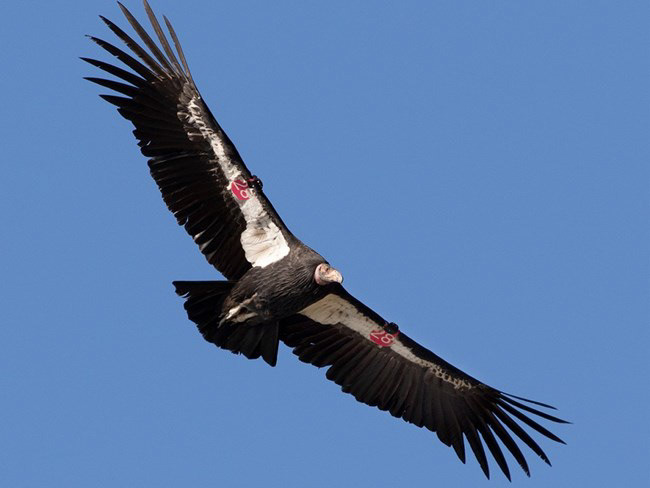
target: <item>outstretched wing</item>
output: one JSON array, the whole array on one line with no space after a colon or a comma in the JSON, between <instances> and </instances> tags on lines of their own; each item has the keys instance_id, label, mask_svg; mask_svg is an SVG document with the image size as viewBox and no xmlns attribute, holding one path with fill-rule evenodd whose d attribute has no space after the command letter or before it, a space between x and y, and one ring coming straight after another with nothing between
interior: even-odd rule
<instances>
[{"instance_id":1,"label":"outstretched wing","mask_svg":"<svg viewBox=\"0 0 650 488\"><path fill-rule=\"evenodd\" d=\"M95 59L81 58L122 81L94 78L86 79L115 91L122 96L101 95L103 99L118 107L118 112L135 126L134 134L143 154L148 157L150 170L168 207L192 237L208 260L228 279L237 280L252 266L263 267L287 256L292 236L244 164L235 147L221 128L204 102L193 80L177 37L169 21L164 19L178 54L177 58L153 12L145 0L145 8L159 42L160 48L124 6L119 6L149 52L108 19L100 17L136 57L130 55L105 41L94 37L89 37L128 67L129 71Z\"/></svg>"},{"instance_id":2,"label":"outstretched wing","mask_svg":"<svg viewBox=\"0 0 650 488\"><path fill-rule=\"evenodd\" d=\"M510 479L508 464L497 440L509 451L527 475L530 475L528 464L515 439L519 439L548 464L548 458L531 436L522 428L521 423L556 442L564 442L531 418L530 414L555 422L567 423L532 406L554 408L547 405L507 394L483 384L440 358L402 333L395 324L389 323L349 294L341 286L335 286L328 295L284 321L281 327L281 338L301 360L319 367L330 366L325 376L341 386L344 392L353 394L358 401L377 407L418 426L436 432L442 443L453 447L461 462L465 462L464 436L485 474L489 478L489 471L485 445L505 475Z\"/></svg>"}]
</instances>

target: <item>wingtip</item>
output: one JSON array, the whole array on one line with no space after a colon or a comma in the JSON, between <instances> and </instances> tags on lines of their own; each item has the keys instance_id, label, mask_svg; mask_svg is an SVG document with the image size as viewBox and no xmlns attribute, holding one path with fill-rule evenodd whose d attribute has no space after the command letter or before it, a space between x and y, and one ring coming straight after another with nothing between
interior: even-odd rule
<instances>
[{"instance_id":1,"label":"wingtip","mask_svg":"<svg viewBox=\"0 0 650 488\"><path fill-rule=\"evenodd\" d=\"M81 56L80 55L79 59L91 65L95 66L97 65L93 62L95 61L94 59Z\"/></svg>"},{"instance_id":2,"label":"wingtip","mask_svg":"<svg viewBox=\"0 0 650 488\"><path fill-rule=\"evenodd\" d=\"M96 44L100 46L101 46L104 44L106 44L106 42L101 39L91 35L86 35L86 37Z\"/></svg>"},{"instance_id":3,"label":"wingtip","mask_svg":"<svg viewBox=\"0 0 650 488\"><path fill-rule=\"evenodd\" d=\"M136 20L135 19L131 12L119 1L117 1L117 3L123 14L129 21L130 23L132 19Z\"/></svg>"},{"instance_id":4,"label":"wingtip","mask_svg":"<svg viewBox=\"0 0 650 488\"><path fill-rule=\"evenodd\" d=\"M147 0L143 0L143 5L146 11L153 13L153 11L149 4Z\"/></svg>"},{"instance_id":5,"label":"wingtip","mask_svg":"<svg viewBox=\"0 0 650 488\"><path fill-rule=\"evenodd\" d=\"M101 62L93 58L86 57L82 56L80 56L79 59L93 66L98 67L100 66Z\"/></svg>"},{"instance_id":6,"label":"wingtip","mask_svg":"<svg viewBox=\"0 0 650 488\"><path fill-rule=\"evenodd\" d=\"M108 28L114 32L118 31L120 30L115 23L114 23L109 19L103 16L104 15L99 15L100 18Z\"/></svg>"},{"instance_id":7,"label":"wingtip","mask_svg":"<svg viewBox=\"0 0 650 488\"><path fill-rule=\"evenodd\" d=\"M557 408L549 404L533 400L501 391L500 393L506 396L520 400L529 403L553 410L557 410Z\"/></svg>"}]
</instances>

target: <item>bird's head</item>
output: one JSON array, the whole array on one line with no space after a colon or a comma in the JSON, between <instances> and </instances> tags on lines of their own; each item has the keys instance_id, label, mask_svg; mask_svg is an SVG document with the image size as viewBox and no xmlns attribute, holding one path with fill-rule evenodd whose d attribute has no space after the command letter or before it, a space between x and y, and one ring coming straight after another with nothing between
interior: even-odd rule
<instances>
[{"instance_id":1,"label":"bird's head","mask_svg":"<svg viewBox=\"0 0 650 488\"><path fill-rule=\"evenodd\" d=\"M320 263L316 268L314 274L314 278L315 282L319 285L326 285L333 282L342 283L343 279L342 274L337 270L326 263Z\"/></svg>"}]
</instances>

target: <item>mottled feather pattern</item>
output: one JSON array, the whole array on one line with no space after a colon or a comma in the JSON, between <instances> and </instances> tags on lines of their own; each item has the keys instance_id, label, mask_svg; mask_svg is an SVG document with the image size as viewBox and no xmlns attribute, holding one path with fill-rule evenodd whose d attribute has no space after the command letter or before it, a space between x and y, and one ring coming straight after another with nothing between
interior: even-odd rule
<instances>
[{"instance_id":1,"label":"mottled feather pattern","mask_svg":"<svg viewBox=\"0 0 650 488\"><path fill-rule=\"evenodd\" d=\"M343 391L351 394L359 401L389 412L394 416L437 433L440 440L453 448L461 461L465 462L464 440L468 443L485 475L489 478L489 469L485 446L505 475L509 480L511 476L508 464L497 439L501 442L526 474L530 474L529 466L514 438L513 434L549 465L549 459L539 446L512 417L517 419L542 435L557 442L564 442L520 410L557 423L567 422L533 407L529 404L553 409L548 405L512 396L490 387L467 375L413 341L403 333L398 334L392 347L379 347L371 341L368 332L374 328L383 327L386 321L340 288L304 313L285 320L282 324L281 338L294 352L301 361L328 368L326 377L340 385Z\"/></svg>"},{"instance_id":2,"label":"mottled feather pattern","mask_svg":"<svg viewBox=\"0 0 650 488\"><path fill-rule=\"evenodd\" d=\"M196 242L210 263L229 279L238 279L253 265L267 265L290 252L286 240L290 234L268 201L261 192L252 196L248 202L238 202L230 192L230 183L235 178L251 179L251 175L234 146L208 109L193 81L176 35L166 19L167 26L181 61L179 62L161 27L147 4L146 11L163 50L159 49L154 41L124 6L119 5L127 19L149 51L140 46L136 41L108 19L101 17L111 31L127 45L136 58L107 42L94 37L90 38L131 69L134 73L98 60L82 58L90 63L123 81L116 81L92 77L87 79L124 96L104 95L104 99L117 106L120 114L135 125L134 133L143 154L150 158L149 167L168 207ZM262 246L244 238L252 229L261 229L268 235Z\"/></svg>"}]
</instances>

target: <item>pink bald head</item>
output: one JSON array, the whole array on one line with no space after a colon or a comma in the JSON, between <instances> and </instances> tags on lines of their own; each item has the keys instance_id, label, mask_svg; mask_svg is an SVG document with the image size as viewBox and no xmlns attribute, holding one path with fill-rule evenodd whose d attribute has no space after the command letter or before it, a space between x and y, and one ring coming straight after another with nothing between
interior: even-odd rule
<instances>
[{"instance_id":1,"label":"pink bald head","mask_svg":"<svg viewBox=\"0 0 650 488\"><path fill-rule=\"evenodd\" d=\"M314 279L318 285L325 285L333 282L342 283L343 278L340 272L326 263L320 263L316 268L314 274Z\"/></svg>"}]
</instances>

